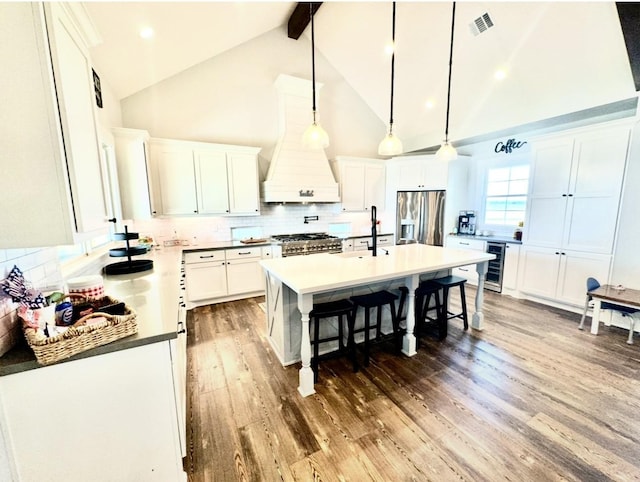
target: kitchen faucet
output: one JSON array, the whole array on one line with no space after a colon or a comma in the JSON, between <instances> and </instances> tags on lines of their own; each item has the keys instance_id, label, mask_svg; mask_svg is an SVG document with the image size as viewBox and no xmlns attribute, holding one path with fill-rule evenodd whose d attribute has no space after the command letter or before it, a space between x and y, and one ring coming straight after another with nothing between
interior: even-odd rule
<instances>
[{"instance_id":1,"label":"kitchen faucet","mask_svg":"<svg viewBox=\"0 0 640 482\"><path fill-rule=\"evenodd\" d=\"M372 251L372 256L376 257L377 255L377 209L374 204L371 208L371 225L372 245L370 248L368 245L368 249Z\"/></svg>"}]
</instances>

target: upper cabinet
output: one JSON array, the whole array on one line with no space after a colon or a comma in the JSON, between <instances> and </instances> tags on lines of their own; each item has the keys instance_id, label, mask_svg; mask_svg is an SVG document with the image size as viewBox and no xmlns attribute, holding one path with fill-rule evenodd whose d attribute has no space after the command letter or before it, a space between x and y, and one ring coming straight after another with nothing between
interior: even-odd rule
<instances>
[{"instance_id":1,"label":"upper cabinet","mask_svg":"<svg viewBox=\"0 0 640 482\"><path fill-rule=\"evenodd\" d=\"M2 202L0 248L50 246L67 244L108 232L107 216L99 145L95 120L93 80L84 27L86 23L79 21L76 12L81 11L71 3L0 3L0 58L5 75L0 76L0 124L0 151L3 162L3 173L0 177L0 198Z\"/></svg>"},{"instance_id":2,"label":"upper cabinet","mask_svg":"<svg viewBox=\"0 0 640 482\"><path fill-rule=\"evenodd\" d=\"M119 188L121 197L122 213L124 219L148 219L157 213L152 203L151 187L149 181L148 143L149 137L148 131L123 128L113 128L112 132L114 136Z\"/></svg>"},{"instance_id":3,"label":"upper cabinet","mask_svg":"<svg viewBox=\"0 0 640 482\"><path fill-rule=\"evenodd\" d=\"M342 210L346 212L351 211L369 211L374 204L378 209L384 209L385 191L385 170L384 161L372 159L338 156L333 162L334 174L339 181Z\"/></svg>"},{"instance_id":4,"label":"upper cabinet","mask_svg":"<svg viewBox=\"0 0 640 482\"><path fill-rule=\"evenodd\" d=\"M525 224L524 240L526 244L544 247L564 248L578 251L607 254L612 253L631 128L624 124L582 131L573 135L555 136L537 141L533 148L528 215Z\"/></svg>"},{"instance_id":5,"label":"upper cabinet","mask_svg":"<svg viewBox=\"0 0 640 482\"><path fill-rule=\"evenodd\" d=\"M436 159L434 155L423 155L421 156L410 156L394 158L388 161L387 168L389 182L394 185L396 191L427 190L440 190L447 189L448 179L448 162Z\"/></svg>"},{"instance_id":6,"label":"upper cabinet","mask_svg":"<svg viewBox=\"0 0 640 482\"><path fill-rule=\"evenodd\" d=\"M169 215L219 215L258 215L260 211L258 171L257 157L260 148L151 138L149 142L150 152L150 172L152 191L151 202L156 214Z\"/></svg>"}]
</instances>

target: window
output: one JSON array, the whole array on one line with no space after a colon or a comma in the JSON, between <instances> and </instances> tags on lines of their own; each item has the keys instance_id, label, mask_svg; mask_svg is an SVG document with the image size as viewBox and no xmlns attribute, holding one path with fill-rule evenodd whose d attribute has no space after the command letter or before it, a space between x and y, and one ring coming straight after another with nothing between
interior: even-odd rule
<instances>
[{"instance_id":1,"label":"window","mask_svg":"<svg viewBox=\"0 0 640 482\"><path fill-rule=\"evenodd\" d=\"M488 169L485 211L485 224L500 226L517 226L519 222L524 221L528 187L529 165L520 165Z\"/></svg>"}]
</instances>

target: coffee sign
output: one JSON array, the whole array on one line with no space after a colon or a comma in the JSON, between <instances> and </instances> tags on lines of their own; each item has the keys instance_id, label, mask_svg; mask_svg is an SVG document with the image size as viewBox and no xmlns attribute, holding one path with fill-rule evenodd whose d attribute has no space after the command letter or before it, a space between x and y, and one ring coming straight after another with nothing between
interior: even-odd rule
<instances>
[{"instance_id":1,"label":"coffee sign","mask_svg":"<svg viewBox=\"0 0 640 482\"><path fill-rule=\"evenodd\" d=\"M513 152L513 150L518 149L524 146L528 141L517 141L514 139L509 139L505 142L499 141L496 145L494 149L496 153L504 152L505 154L509 154Z\"/></svg>"}]
</instances>

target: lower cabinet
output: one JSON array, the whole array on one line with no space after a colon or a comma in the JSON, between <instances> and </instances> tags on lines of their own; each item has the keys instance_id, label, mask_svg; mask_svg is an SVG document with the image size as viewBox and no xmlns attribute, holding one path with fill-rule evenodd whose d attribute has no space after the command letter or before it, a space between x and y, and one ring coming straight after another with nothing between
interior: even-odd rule
<instances>
[{"instance_id":1,"label":"lower cabinet","mask_svg":"<svg viewBox=\"0 0 640 482\"><path fill-rule=\"evenodd\" d=\"M350 238L346 239L343 243L343 251L351 251L368 250L370 246L372 246L372 236L367 236L365 237L360 237ZM393 235L378 235L377 238L377 246L392 246L394 243L394 239Z\"/></svg>"},{"instance_id":2,"label":"lower cabinet","mask_svg":"<svg viewBox=\"0 0 640 482\"><path fill-rule=\"evenodd\" d=\"M447 248L463 249L468 250L474 250L484 252L486 251L486 241L463 237L447 236L445 243ZM475 264L458 267L452 269L452 275L459 276L467 279L470 284L477 285L478 279L477 268Z\"/></svg>"},{"instance_id":3,"label":"lower cabinet","mask_svg":"<svg viewBox=\"0 0 640 482\"><path fill-rule=\"evenodd\" d=\"M172 351L168 340L0 377L0 425L7 452L10 478L1 480L30 481L187 481L186 474L183 470L173 371Z\"/></svg>"},{"instance_id":4,"label":"lower cabinet","mask_svg":"<svg viewBox=\"0 0 640 482\"><path fill-rule=\"evenodd\" d=\"M502 284L503 291L516 291L518 288L518 274L520 250L520 244L514 243L506 243L505 249Z\"/></svg>"},{"instance_id":5,"label":"lower cabinet","mask_svg":"<svg viewBox=\"0 0 640 482\"><path fill-rule=\"evenodd\" d=\"M576 306L584 305L587 277L595 277L603 284L607 281L611 262L611 255L606 255L580 252L541 247L522 246L520 261L519 280L520 291L526 294Z\"/></svg>"},{"instance_id":6,"label":"lower cabinet","mask_svg":"<svg viewBox=\"0 0 640 482\"><path fill-rule=\"evenodd\" d=\"M189 302L196 305L203 301L214 302L228 301L246 296L252 296L264 292L264 277L260 263L261 259L272 257L270 247L259 247L252 247L201 251L185 253L186 295Z\"/></svg>"}]
</instances>

